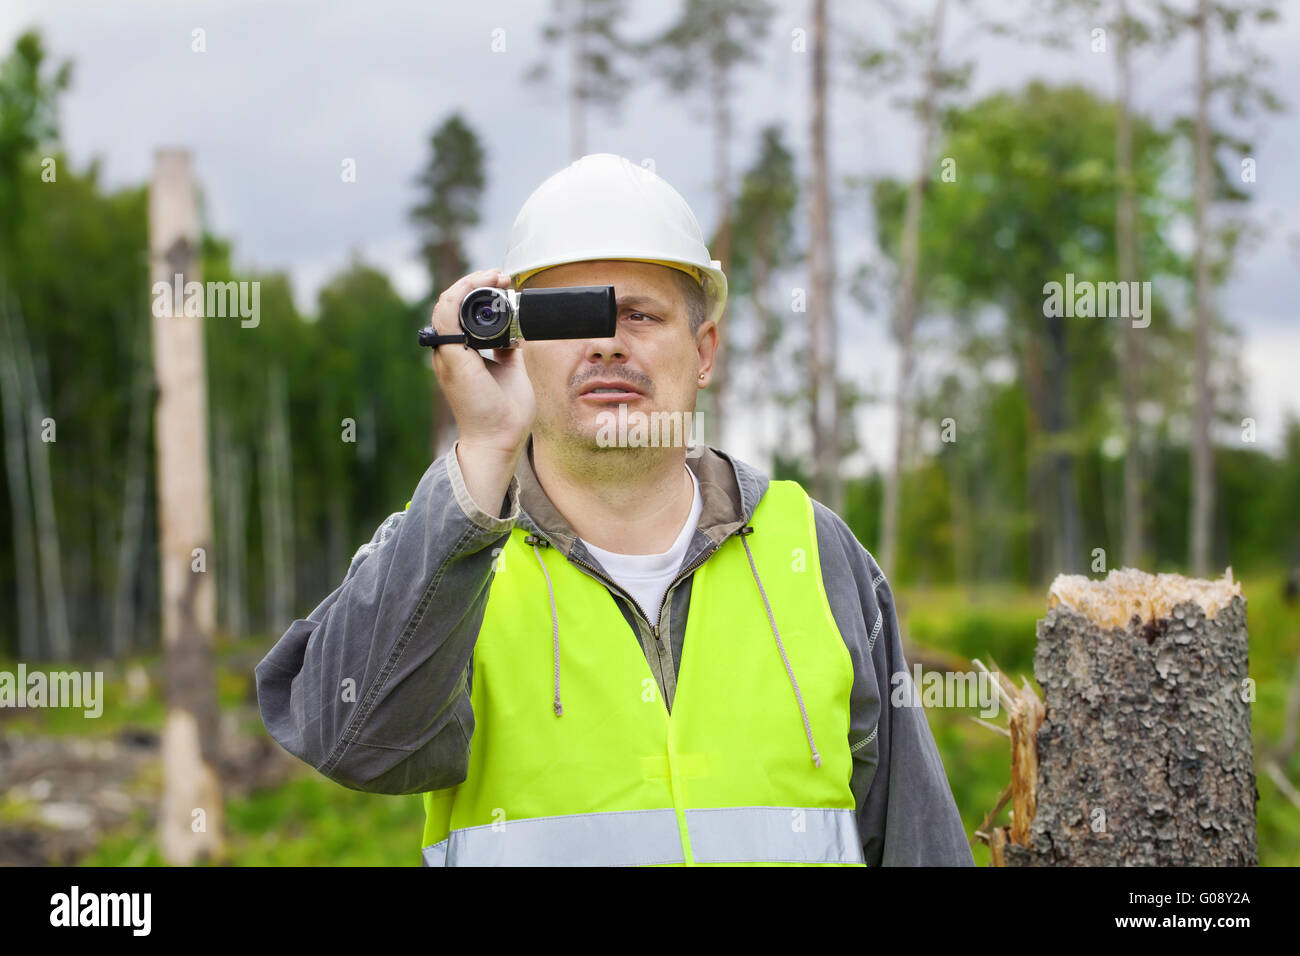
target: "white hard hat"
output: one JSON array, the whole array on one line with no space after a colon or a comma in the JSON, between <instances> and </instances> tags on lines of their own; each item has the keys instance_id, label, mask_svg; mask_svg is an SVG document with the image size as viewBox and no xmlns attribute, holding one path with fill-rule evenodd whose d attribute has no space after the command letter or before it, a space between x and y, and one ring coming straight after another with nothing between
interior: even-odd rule
<instances>
[{"instance_id":1,"label":"white hard hat","mask_svg":"<svg viewBox=\"0 0 1300 956\"><path fill-rule=\"evenodd\" d=\"M503 270L510 276L516 289L532 274L555 265L593 260L614 259L651 262L685 271L702 284L708 305L705 319L720 320L726 301L728 283L719 261L710 258L699 223L683 197L671 185L650 170L616 154L601 153L584 156L545 180L525 201L511 229Z\"/></svg>"}]
</instances>

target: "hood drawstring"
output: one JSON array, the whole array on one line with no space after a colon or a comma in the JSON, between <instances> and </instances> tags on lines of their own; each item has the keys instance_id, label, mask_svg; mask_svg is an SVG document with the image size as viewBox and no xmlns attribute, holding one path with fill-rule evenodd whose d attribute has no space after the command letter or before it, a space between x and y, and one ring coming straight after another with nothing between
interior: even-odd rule
<instances>
[{"instance_id":1,"label":"hood drawstring","mask_svg":"<svg viewBox=\"0 0 1300 956\"><path fill-rule=\"evenodd\" d=\"M791 665L789 661L766 594L757 570L751 551L747 542L747 536L755 531L751 525L745 525L738 531L747 555L752 573L760 591L772 631L784 662L801 714L806 734L815 766L820 767L821 759L815 744L805 706Z\"/></svg>"},{"instance_id":2,"label":"hood drawstring","mask_svg":"<svg viewBox=\"0 0 1300 956\"><path fill-rule=\"evenodd\" d=\"M751 570L762 598L772 632L777 644L797 701L815 766L820 767L821 759L813 737L805 705L777 627L771 607L746 538L755 531L751 525L745 525L739 531L740 538L745 549ZM525 544L531 545L545 577L551 609L554 663L554 694L553 709L557 717L563 714L559 686L559 656L558 621L553 586L545 563L541 556L538 545L549 546L549 542L538 536L530 534L525 537Z\"/></svg>"},{"instance_id":3,"label":"hood drawstring","mask_svg":"<svg viewBox=\"0 0 1300 956\"><path fill-rule=\"evenodd\" d=\"M560 665L558 639L558 621L553 588L548 570L538 548L538 544L549 545L544 539L530 533L525 537L525 542L533 547L533 551L542 568L546 580L550 602L553 636L554 670L554 694L553 709L557 717L563 714L560 696L559 685L559 669Z\"/></svg>"}]
</instances>

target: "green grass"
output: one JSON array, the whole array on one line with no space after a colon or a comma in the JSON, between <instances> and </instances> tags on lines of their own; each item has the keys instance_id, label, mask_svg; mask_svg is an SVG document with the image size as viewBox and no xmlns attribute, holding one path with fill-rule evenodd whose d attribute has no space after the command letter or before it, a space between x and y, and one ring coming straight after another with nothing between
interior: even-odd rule
<instances>
[{"instance_id":1,"label":"green grass","mask_svg":"<svg viewBox=\"0 0 1300 956\"><path fill-rule=\"evenodd\" d=\"M283 784L226 804L227 862L236 865L418 865L423 812L419 797L365 794L339 786L304 766L301 774ZM1300 811L1290 804L1264 772L1264 759L1281 737L1285 698L1300 652L1300 607L1288 607L1282 600L1280 573L1244 580L1251 638L1250 672L1257 684L1252 719L1260 800L1257 806L1260 855L1262 865L1300 865ZM957 589L900 592L898 600L908 638L917 645L986 661L991 657L1014 679L1031 675L1036 622L1045 610L1046 594L1037 590L986 590L972 595ZM975 830L1009 779L1009 740L969 720L976 711L936 708L926 712L968 834ZM105 664L105 714L95 721L74 712L49 709L7 716L3 730L95 736L130 726L162 729L163 709L158 692L159 658L141 659L153 678L150 695L132 704L126 703L124 668L116 663ZM264 639L223 646L217 651L219 696L223 707L249 706L253 665L270 645ZM104 839L84 863L88 865L159 865L155 832L139 817ZM0 800L0 824L26 821L32 808L14 800ZM1285 769L1290 780L1300 784L1300 754ZM973 851L977 865L987 865L988 849L979 843ZM266 733L256 716L243 722L248 733ZM155 766L136 785L157 788ZM1003 810L998 824L1009 823L1009 810ZM1006 725L1001 715L992 722Z\"/></svg>"},{"instance_id":2,"label":"green grass","mask_svg":"<svg viewBox=\"0 0 1300 956\"><path fill-rule=\"evenodd\" d=\"M227 863L236 866L419 866L424 812L419 795L390 796L363 793L344 788L304 767L304 773L282 785L257 793L248 799L229 803L225 810ZM81 864L89 866L161 866L155 833L142 834L143 821L138 819L133 826L105 839Z\"/></svg>"},{"instance_id":3,"label":"green grass","mask_svg":"<svg viewBox=\"0 0 1300 956\"><path fill-rule=\"evenodd\" d=\"M35 733L58 736L83 736L91 739L112 736L129 727L161 729L166 712L161 687L163 667L161 654L133 656L126 661L102 660L87 662L27 662L27 671L60 672L66 671L103 672L102 711L99 717L86 716L84 708L7 709L1 726L5 733ZM250 656L270 648L263 639L250 639L240 642L224 642L215 649L218 702L223 710L249 701L254 684L252 668L245 665ZM147 691L133 699L128 690L127 671L133 666L142 667L148 676ZM17 661L0 657L0 670L17 673Z\"/></svg>"}]
</instances>

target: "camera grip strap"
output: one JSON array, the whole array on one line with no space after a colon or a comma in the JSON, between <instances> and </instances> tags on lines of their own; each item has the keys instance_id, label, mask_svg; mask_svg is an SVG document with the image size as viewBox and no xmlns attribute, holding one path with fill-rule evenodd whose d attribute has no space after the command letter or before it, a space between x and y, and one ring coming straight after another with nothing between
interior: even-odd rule
<instances>
[{"instance_id":1,"label":"camera grip strap","mask_svg":"<svg viewBox=\"0 0 1300 956\"><path fill-rule=\"evenodd\" d=\"M420 330L418 336L419 346L434 348L446 344L466 344L466 337L463 333L440 335L435 333L433 327L427 327Z\"/></svg>"}]
</instances>

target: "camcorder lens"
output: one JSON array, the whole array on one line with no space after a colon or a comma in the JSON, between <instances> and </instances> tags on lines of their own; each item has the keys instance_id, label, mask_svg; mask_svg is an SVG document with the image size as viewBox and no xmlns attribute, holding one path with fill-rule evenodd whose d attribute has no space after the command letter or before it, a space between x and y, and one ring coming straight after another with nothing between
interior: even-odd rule
<instances>
[{"instance_id":1,"label":"camcorder lens","mask_svg":"<svg viewBox=\"0 0 1300 956\"><path fill-rule=\"evenodd\" d=\"M502 332L510 321L510 309L504 294L496 290L485 289L476 291L466 300L463 311L466 332L485 339L490 338Z\"/></svg>"}]
</instances>

